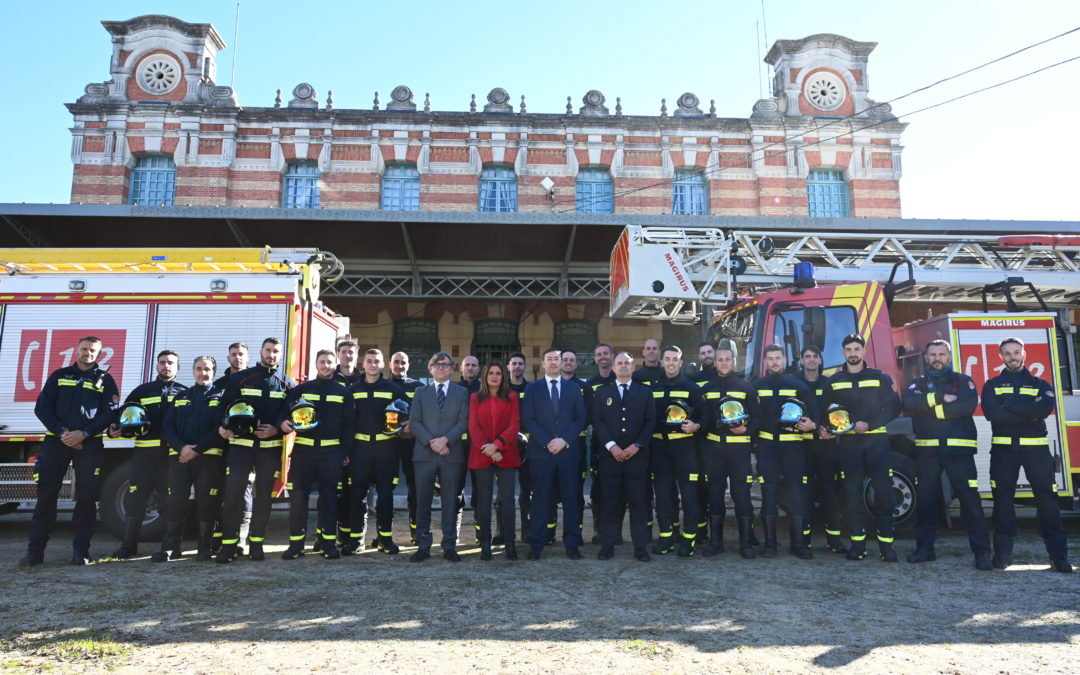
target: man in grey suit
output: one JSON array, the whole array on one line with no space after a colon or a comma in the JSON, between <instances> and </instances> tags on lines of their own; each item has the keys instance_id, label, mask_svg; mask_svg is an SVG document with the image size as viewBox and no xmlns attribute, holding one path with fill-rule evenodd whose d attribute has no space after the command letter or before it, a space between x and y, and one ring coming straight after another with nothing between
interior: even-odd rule
<instances>
[{"instance_id":1,"label":"man in grey suit","mask_svg":"<svg viewBox=\"0 0 1080 675\"><path fill-rule=\"evenodd\" d=\"M416 391L411 405L409 423L411 432L415 438L413 458L417 491L416 540L419 548L410 558L410 562L421 562L428 559L433 541L431 530L431 512L436 475L438 475L442 500L441 514L443 535L441 544L444 559L454 562L462 560L456 550L458 531L458 515L454 506L454 498L460 492L468 455L468 448L461 439L468 427L469 394L464 387L448 382L455 365L453 358L445 352L438 352L430 358L428 368L435 382Z\"/></svg>"}]
</instances>

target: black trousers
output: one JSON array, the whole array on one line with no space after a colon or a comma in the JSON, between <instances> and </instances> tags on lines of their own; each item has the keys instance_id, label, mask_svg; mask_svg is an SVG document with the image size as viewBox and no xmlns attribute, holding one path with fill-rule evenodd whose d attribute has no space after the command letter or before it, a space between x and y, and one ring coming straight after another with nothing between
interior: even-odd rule
<instances>
[{"instance_id":1,"label":"black trousers","mask_svg":"<svg viewBox=\"0 0 1080 675\"><path fill-rule=\"evenodd\" d=\"M843 487L839 477L840 471L836 439L804 439L808 481L807 487L808 501L806 514L808 519L807 526L813 515L815 502L819 500L823 511L826 533L839 536L841 532L842 493Z\"/></svg>"},{"instance_id":2,"label":"black trousers","mask_svg":"<svg viewBox=\"0 0 1080 675\"><path fill-rule=\"evenodd\" d=\"M128 494L125 499L125 508L126 516L124 544L134 545L138 543L142 524L146 514L146 508L151 495L156 493L158 506L163 517L168 493L169 461L168 448L164 444L154 447L134 447L132 454Z\"/></svg>"},{"instance_id":3,"label":"black trousers","mask_svg":"<svg viewBox=\"0 0 1080 675\"><path fill-rule=\"evenodd\" d=\"M415 472L412 458L415 444L415 440L411 438L407 439L399 438L395 441L402 474L405 478L407 493L407 502L410 530L415 536L417 499Z\"/></svg>"},{"instance_id":4,"label":"black trousers","mask_svg":"<svg viewBox=\"0 0 1080 675\"><path fill-rule=\"evenodd\" d=\"M349 469L351 482L351 528L350 537L355 540L363 537L366 529L367 515L366 497L370 483L375 483L377 496L376 507L376 522L378 534L382 536L392 536L392 524L394 509L393 495L399 460L396 439L377 441L355 441L350 457Z\"/></svg>"},{"instance_id":5,"label":"black trousers","mask_svg":"<svg viewBox=\"0 0 1080 675\"><path fill-rule=\"evenodd\" d=\"M778 504L781 481L788 491L788 499L786 509L789 516L804 516L807 504L806 489L807 484L805 451L802 440L788 441L759 439L757 449L757 470L760 477L762 501L761 512L764 516L779 516Z\"/></svg>"},{"instance_id":6,"label":"black trousers","mask_svg":"<svg viewBox=\"0 0 1080 675\"><path fill-rule=\"evenodd\" d=\"M916 543L918 549L933 550L939 526L939 503L941 499L941 472L945 472L954 494L960 502L962 523L968 534L972 551L977 554L991 551L987 524L978 490L977 473L973 454L940 454L936 448L918 450L916 454L918 516Z\"/></svg>"},{"instance_id":7,"label":"black trousers","mask_svg":"<svg viewBox=\"0 0 1080 675\"><path fill-rule=\"evenodd\" d=\"M533 549L542 549L551 537L548 519L551 504L557 499L561 499L563 506L563 540L566 547L575 548L581 546L581 512L578 500L580 485L580 450L569 448L555 455L534 456L529 459L533 489L533 500L531 506L529 544Z\"/></svg>"},{"instance_id":8,"label":"black trousers","mask_svg":"<svg viewBox=\"0 0 1080 675\"><path fill-rule=\"evenodd\" d=\"M223 544L239 544L239 531L245 508L245 496L250 472L254 469L255 477L248 541L254 543L264 542L268 523L275 480L280 477L281 459L281 447L257 448L231 443L227 455L226 485L222 519Z\"/></svg>"},{"instance_id":9,"label":"black trousers","mask_svg":"<svg viewBox=\"0 0 1080 675\"><path fill-rule=\"evenodd\" d=\"M289 515L290 541L303 541L306 535L309 515L309 497L312 484L317 484L320 495L334 495L338 485L342 482L343 470L343 452L305 449L297 449L303 446L295 446L290 461L287 487L289 491L290 501ZM335 499L322 500L319 512L319 529L324 540L334 541L337 537L337 503Z\"/></svg>"},{"instance_id":10,"label":"black trousers","mask_svg":"<svg viewBox=\"0 0 1080 675\"><path fill-rule=\"evenodd\" d=\"M891 448L886 434L849 434L837 438L838 458L853 541L864 541L866 534L863 493L863 480L868 476L874 491L874 502L870 507L876 521L878 541L884 543L891 543L894 538L893 512L895 507L892 483Z\"/></svg>"},{"instance_id":11,"label":"black trousers","mask_svg":"<svg viewBox=\"0 0 1080 675\"><path fill-rule=\"evenodd\" d=\"M711 515L722 518L726 517L726 502L725 493L729 483L737 517L752 517L751 487L753 483L753 472L751 464L751 443L704 441L703 446L703 470L705 474L710 503Z\"/></svg>"},{"instance_id":12,"label":"black trousers","mask_svg":"<svg viewBox=\"0 0 1080 675\"><path fill-rule=\"evenodd\" d=\"M1019 471L1022 466L1033 493L1037 511L1036 515L1039 532L1044 539L1046 551L1052 559L1067 559L1067 547L1063 524L1053 482L1053 460L1047 445L1014 447L993 445L991 451L990 475L993 498L994 546L995 553L1011 555L1014 539L1018 533L1014 503Z\"/></svg>"},{"instance_id":13,"label":"black trousers","mask_svg":"<svg viewBox=\"0 0 1080 675\"><path fill-rule=\"evenodd\" d=\"M682 531L685 538L691 539L695 537L700 519L700 508L697 496L699 477L695 439L689 437L677 439L653 439L650 449L655 497L656 516L659 524L659 536L662 543L672 537L674 525L678 520L677 498L680 493L683 513Z\"/></svg>"},{"instance_id":14,"label":"black trousers","mask_svg":"<svg viewBox=\"0 0 1080 675\"><path fill-rule=\"evenodd\" d=\"M710 515L711 495L706 477L698 481L698 490L697 492L699 504L700 518L698 525L699 530L707 528ZM702 474L706 474L704 466L704 451L707 440L702 433L695 437L697 458L697 462L698 466L701 470ZM723 504L720 511L724 510Z\"/></svg>"},{"instance_id":15,"label":"black trousers","mask_svg":"<svg viewBox=\"0 0 1080 675\"><path fill-rule=\"evenodd\" d=\"M73 540L73 550L78 553L88 551L96 521L97 505L100 493L100 471L103 460L103 445L100 438L88 438L83 440L83 450L75 450L63 444L57 436L48 435L44 441L36 467L37 498L29 534L29 549L31 553L43 553L57 519L57 501L68 466L74 463L75 475L75 507L72 518L74 531Z\"/></svg>"},{"instance_id":16,"label":"black trousers","mask_svg":"<svg viewBox=\"0 0 1080 675\"><path fill-rule=\"evenodd\" d=\"M607 547L614 546L618 535L622 528L622 504L626 504L630 513L630 530L632 542L635 549L645 549L649 537L647 503L649 462L649 451L643 450L629 460L620 463L614 459L605 451L601 451L598 462L603 499L601 510L602 518L600 531L601 545Z\"/></svg>"},{"instance_id":17,"label":"black trousers","mask_svg":"<svg viewBox=\"0 0 1080 675\"><path fill-rule=\"evenodd\" d=\"M168 495L165 507L166 535L163 541L163 550L178 550L180 546L183 527L187 514L188 499L194 485L197 521L215 524L221 516L222 502L221 489L224 477L222 456L203 454L186 463L179 463L179 452L172 450L168 458Z\"/></svg>"},{"instance_id":18,"label":"black trousers","mask_svg":"<svg viewBox=\"0 0 1080 675\"><path fill-rule=\"evenodd\" d=\"M475 518L478 529L479 543L491 543L491 521L493 499L496 481L500 498L498 502L498 519L501 531L513 533L516 519L514 497L517 467L499 467L494 465L483 469L473 469L474 486L477 493L476 500Z\"/></svg>"}]
</instances>

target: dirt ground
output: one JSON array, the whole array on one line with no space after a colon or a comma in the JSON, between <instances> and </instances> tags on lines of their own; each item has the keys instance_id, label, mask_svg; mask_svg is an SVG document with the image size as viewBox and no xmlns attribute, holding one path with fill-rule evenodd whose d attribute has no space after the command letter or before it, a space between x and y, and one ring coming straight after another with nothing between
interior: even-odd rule
<instances>
[{"instance_id":1,"label":"dirt ground","mask_svg":"<svg viewBox=\"0 0 1080 675\"><path fill-rule=\"evenodd\" d=\"M922 565L882 563L872 556L854 563L816 547L816 559L802 562L786 553L786 521L780 521L782 553L777 559L744 561L733 551L734 522L728 520L727 553L713 559L656 557L648 565L633 561L629 544L618 547L614 561L596 561L597 546L584 546L585 561L566 560L561 547L548 548L540 562L479 561L476 548L463 547L464 561L455 565L435 556L424 564L408 564L409 546L397 557L375 552L331 562L310 554L297 561L280 560L288 529L284 513L274 512L266 562L217 565L184 560L156 565L145 558L75 567L68 565L71 532L65 514L41 567L21 570L15 563L24 551L28 515L0 518L0 667L10 671L223 673L263 671L416 672L420 669L449 673L483 670L502 673L605 672L798 672L836 669L865 672L1076 673L1080 658L1080 576L1047 572L1046 556L1032 519L1024 519L1012 569L976 572L962 531L943 532L936 562ZM1080 521L1067 520L1074 562L1080 560ZM117 543L107 534L98 534L93 550L107 554ZM902 557L914 547L909 539L896 545ZM408 540L399 527L397 541ZM465 542L474 540L466 525Z\"/></svg>"}]
</instances>

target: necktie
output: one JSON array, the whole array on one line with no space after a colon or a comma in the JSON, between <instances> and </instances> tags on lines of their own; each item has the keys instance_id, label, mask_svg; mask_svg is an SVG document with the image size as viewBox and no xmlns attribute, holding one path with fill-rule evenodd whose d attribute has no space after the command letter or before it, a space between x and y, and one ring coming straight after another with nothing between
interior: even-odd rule
<instances>
[{"instance_id":1,"label":"necktie","mask_svg":"<svg viewBox=\"0 0 1080 675\"><path fill-rule=\"evenodd\" d=\"M443 384L439 384L437 387L436 399L438 407L441 409L444 407L446 397Z\"/></svg>"},{"instance_id":2,"label":"necktie","mask_svg":"<svg viewBox=\"0 0 1080 675\"><path fill-rule=\"evenodd\" d=\"M553 407L553 411L557 418L558 414L559 402L559 392L558 385L556 380L551 380L550 383L551 389L551 393L550 395Z\"/></svg>"},{"instance_id":3,"label":"necktie","mask_svg":"<svg viewBox=\"0 0 1080 675\"><path fill-rule=\"evenodd\" d=\"M623 399L624 400L627 394L628 388L628 384L624 384L626 383L620 385L621 389L621 394L620 392L621 399Z\"/></svg>"}]
</instances>

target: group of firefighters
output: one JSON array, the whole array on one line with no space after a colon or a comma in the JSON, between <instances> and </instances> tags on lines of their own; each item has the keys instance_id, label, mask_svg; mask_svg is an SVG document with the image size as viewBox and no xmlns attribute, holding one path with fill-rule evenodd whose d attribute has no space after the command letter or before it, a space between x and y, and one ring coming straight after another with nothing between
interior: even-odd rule
<instances>
[{"instance_id":1,"label":"group of firefighters","mask_svg":"<svg viewBox=\"0 0 1080 675\"><path fill-rule=\"evenodd\" d=\"M874 528L881 560L895 562L891 449L886 426L903 411L913 419L919 520L911 563L934 561L943 471L952 485L978 570L1009 567L1017 529L1013 500L1021 467L1035 497L1038 523L1054 571L1072 572L1055 494L1045 419L1056 407L1052 385L1027 371L1023 341L1009 337L998 345L1004 369L982 387L982 410L992 427L990 474L994 505L991 537L977 487L975 410L981 399L972 378L954 371L950 343L934 339L924 349L925 372L898 395L889 375L864 363L865 338L853 333L842 341L843 366L825 376L821 350L805 346L796 373L779 344L764 349L764 376L750 382L736 374L736 348L729 343L699 345L699 369L687 376L680 348L646 340L639 369L632 355L601 344L594 349L595 377L578 380L576 353L553 348L543 354L544 378L525 382L526 357L518 351L481 369L475 356L463 358L460 383L448 382L454 359L441 351L428 363L431 385L408 377L409 358L393 353L386 378L382 352L371 348L360 357L357 343L348 339L316 355L316 377L299 385L280 372L283 345L273 337L261 343L258 364L247 368L247 345L229 345L230 368L219 378L213 356L195 357L190 388L177 382L180 357L170 349L157 354L157 379L134 388L122 403L112 376L97 364L102 341L88 336L78 343L75 363L51 374L34 409L47 430L37 465L38 497L22 566L40 565L55 521L57 497L69 463L76 467L73 564L89 563L105 436L135 438L124 537L113 558L135 557L149 496L157 489L167 527L156 562L182 558L181 538L192 488L198 525L197 560L228 563L240 556L243 526L250 560L262 560L275 482L281 477L283 442L293 433L287 481L290 503L288 560L305 554L310 489L318 485L318 524L313 548L329 559L364 551L370 487L375 487L375 547L386 554L400 552L393 538L394 490L402 471L407 483L411 541L420 548L410 559L421 563L430 547L431 487L441 480L444 557L453 561L466 481L452 469L456 448L469 448L476 503L479 452L488 464L516 470L499 480L497 534L476 519L483 560L491 559L491 545L504 545L507 558L516 559L515 496L531 560L557 536L557 501L563 504L563 540L568 557L579 560L586 474L593 472L591 500L600 561L613 557L627 509L635 558L647 562L652 554L716 556L724 551L725 496L730 489L738 528L738 551L743 558L777 556L777 527L782 486L792 555L811 559L811 520L820 500L828 550L859 561L867 552L862 482L868 477L874 492ZM515 404L496 430L459 419L489 397L508 396ZM763 542L756 538L750 487L760 484ZM849 544L841 537L845 509Z\"/></svg>"}]
</instances>

